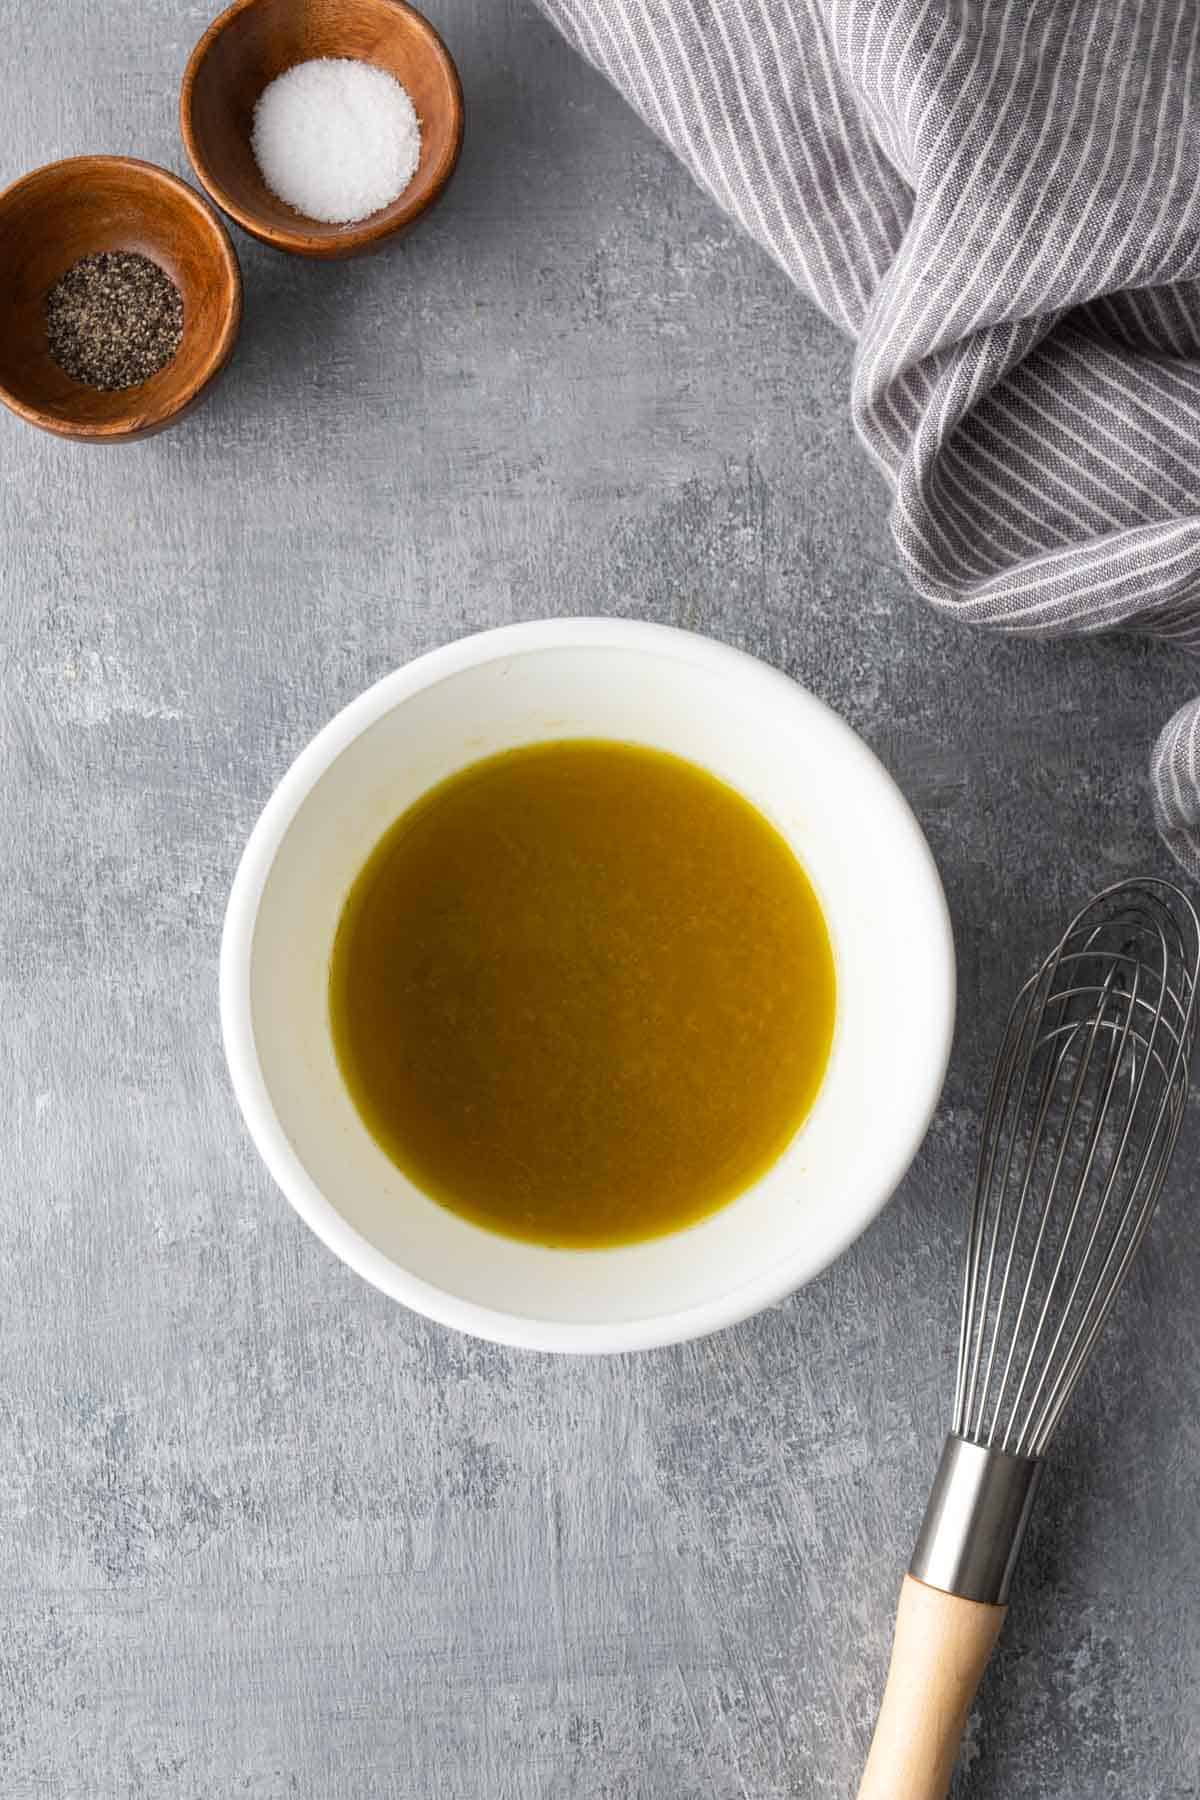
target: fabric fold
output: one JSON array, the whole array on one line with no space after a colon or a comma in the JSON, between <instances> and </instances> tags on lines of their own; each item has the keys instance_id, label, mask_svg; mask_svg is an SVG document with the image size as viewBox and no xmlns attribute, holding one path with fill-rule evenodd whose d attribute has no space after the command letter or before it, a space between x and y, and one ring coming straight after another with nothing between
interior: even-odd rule
<instances>
[{"instance_id":1,"label":"fabric fold","mask_svg":"<svg viewBox=\"0 0 1200 1800\"><path fill-rule=\"evenodd\" d=\"M892 534L908 580L925 599L973 624L1044 637L1132 628L1200 649L1200 4L1195 0L764 0L539 0L544 10L683 160L699 183L856 344L850 403L857 434L892 488ZM1200 700L1165 727L1150 767L1156 815L1168 847L1191 873L1200 877Z\"/></svg>"}]
</instances>

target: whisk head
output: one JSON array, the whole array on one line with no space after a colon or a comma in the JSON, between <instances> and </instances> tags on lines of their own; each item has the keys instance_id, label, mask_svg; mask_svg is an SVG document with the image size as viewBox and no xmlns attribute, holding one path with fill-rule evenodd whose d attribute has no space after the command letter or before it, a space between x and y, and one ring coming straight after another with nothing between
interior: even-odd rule
<instances>
[{"instance_id":1,"label":"whisk head","mask_svg":"<svg viewBox=\"0 0 1200 1800\"><path fill-rule=\"evenodd\" d=\"M986 1108L966 1262L953 1431L967 1441L1022 1457L1041 1458L1071 1397L1149 1223L1168 1167L1186 1104L1195 1025L1200 926L1191 903L1170 883L1140 880L1110 887L1080 912L1018 996L1008 1021Z\"/></svg>"}]
</instances>

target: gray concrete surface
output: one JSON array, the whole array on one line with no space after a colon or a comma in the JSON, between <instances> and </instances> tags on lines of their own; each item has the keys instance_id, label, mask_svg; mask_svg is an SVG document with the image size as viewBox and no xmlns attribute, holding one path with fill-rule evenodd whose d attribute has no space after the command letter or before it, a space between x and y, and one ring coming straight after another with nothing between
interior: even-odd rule
<instances>
[{"instance_id":1,"label":"gray concrete surface","mask_svg":"<svg viewBox=\"0 0 1200 1800\"><path fill-rule=\"evenodd\" d=\"M306 267L238 239L248 293L241 353L213 402L179 431L120 452L82 452L0 417L2 1116L0 1131L0 1791L7 1799L770 1800L852 1794L881 1682L892 1607L949 1405L957 1271L982 1082L1011 986L1063 911L1112 875L1167 866L1151 828L1143 769L1156 727L1196 686L1183 657L1127 641L1038 647L977 637L918 608L894 571L880 490L844 417L849 349L733 231L523 1L429 0L462 65L469 145L445 207L394 253L356 266ZM923 819L948 884L961 958L960 1030L944 1105L914 1170L880 1223L814 1286L746 1326L684 1349L609 1362L546 1361L463 1340L404 1313L337 1265L278 1196L247 1143L223 1072L214 1001L221 908L241 844L271 786L314 729L377 675L446 637L502 621L572 611L616 611L706 630L776 661L838 706L894 769ZM1061 1444L1006 1635L974 1720L962 1794L986 1800L1183 1800L1200 1792L1200 1332L1193 1131L1143 1263ZM174 92L205 7L141 0L85 8L52 1L1 10L10 75L0 177L72 151L128 149L182 170Z\"/></svg>"}]
</instances>

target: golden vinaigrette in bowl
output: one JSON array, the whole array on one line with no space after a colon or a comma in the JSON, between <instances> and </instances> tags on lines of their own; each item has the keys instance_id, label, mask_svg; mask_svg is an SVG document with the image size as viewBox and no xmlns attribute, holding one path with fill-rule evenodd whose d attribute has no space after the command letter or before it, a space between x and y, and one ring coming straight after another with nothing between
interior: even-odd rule
<instances>
[{"instance_id":1,"label":"golden vinaigrette in bowl","mask_svg":"<svg viewBox=\"0 0 1200 1800\"><path fill-rule=\"evenodd\" d=\"M724 644L636 620L566 618L504 627L443 646L385 676L328 722L285 773L252 832L231 890L221 951L221 1023L233 1086L256 1145L290 1203L333 1252L390 1296L443 1324L532 1350L604 1354L681 1341L744 1319L811 1279L879 1213L924 1135L945 1069L953 1023L954 957L944 897L920 829L887 772L844 722L786 676Z\"/></svg>"},{"instance_id":2,"label":"golden vinaigrette in bowl","mask_svg":"<svg viewBox=\"0 0 1200 1800\"><path fill-rule=\"evenodd\" d=\"M465 768L423 795L382 837L350 891L335 938L330 975L330 1017L339 1067L364 1123L385 1152L419 1189L479 1225L539 1244L593 1249L636 1242L689 1226L740 1194L767 1170L797 1133L823 1080L833 1034L836 980L829 936L813 887L788 843L748 800L692 762L668 753L610 740L554 740L501 752Z\"/></svg>"}]
</instances>

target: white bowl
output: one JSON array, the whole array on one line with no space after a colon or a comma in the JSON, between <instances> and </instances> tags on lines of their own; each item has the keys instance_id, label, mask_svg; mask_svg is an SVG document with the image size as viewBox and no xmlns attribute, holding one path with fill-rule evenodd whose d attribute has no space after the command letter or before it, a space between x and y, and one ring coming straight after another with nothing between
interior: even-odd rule
<instances>
[{"instance_id":1,"label":"white bowl","mask_svg":"<svg viewBox=\"0 0 1200 1800\"><path fill-rule=\"evenodd\" d=\"M856 1237L885 1205L924 1136L943 1081L953 1027L955 971L952 937L941 884L921 830L889 775L844 722L788 678L740 652L685 632L616 619L540 621L487 632L444 647L385 677L335 717L298 758L271 797L249 840L230 895L220 959L224 1043L237 1098L265 1164L303 1219L348 1265L394 1298L442 1323L504 1343L560 1352L622 1351L685 1340L741 1320L809 1280ZM697 1225L657 1240L608 1250L554 1250L507 1238L473 1225L421 1194L388 1159L364 1127L337 1070L326 1011L329 959L338 917L351 883L384 829L423 792L464 765L518 743L586 736L635 741L686 756L739 789L793 845L823 903L836 959L839 1004L830 1065L813 1110L784 1155L747 1193Z\"/></svg>"}]
</instances>

